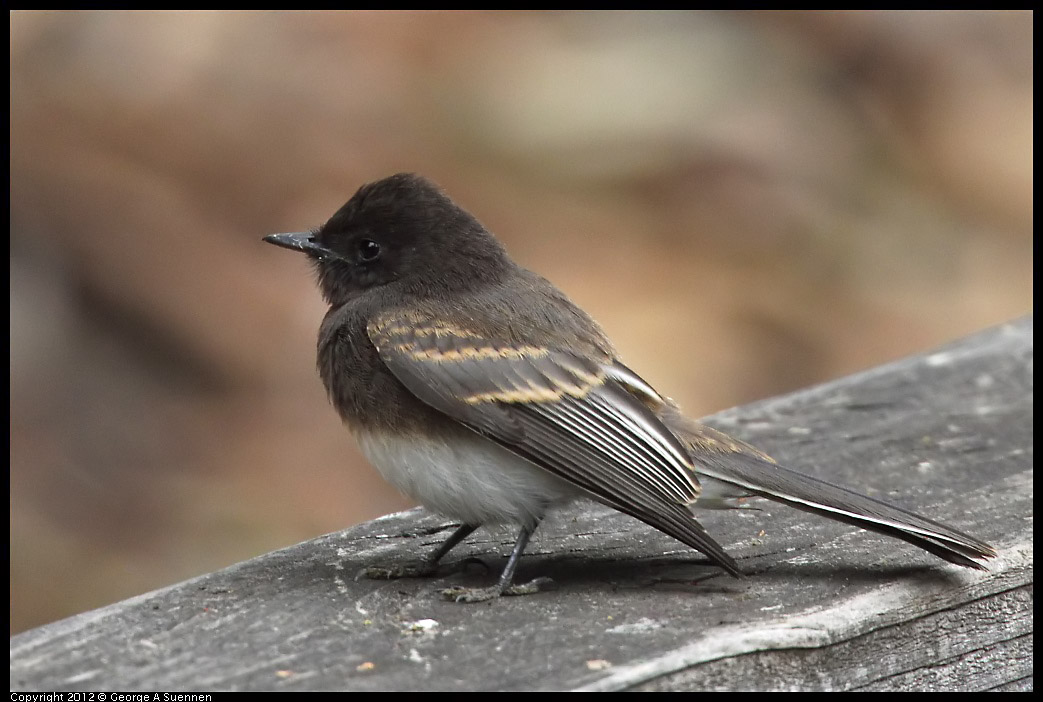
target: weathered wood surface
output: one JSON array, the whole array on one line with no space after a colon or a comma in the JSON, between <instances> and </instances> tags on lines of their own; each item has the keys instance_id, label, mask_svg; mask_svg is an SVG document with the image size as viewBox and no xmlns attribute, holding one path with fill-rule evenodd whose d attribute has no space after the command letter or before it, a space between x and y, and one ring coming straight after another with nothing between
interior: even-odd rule
<instances>
[{"instance_id":1,"label":"weathered wood surface","mask_svg":"<svg viewBox=\"0 0 1043 702\"><path fill-rule=\"evenodd\" d=\"M436 590L457 583L479 584L493 577L479 569L453 570L470 555L485 558L494 571L502 566L513 535L479 531L447 559L447 566L437 579L389 581L354 580L363 565L418 559L447 534L445 520L418 510L397 514L256 558L215 573L11 637L11 688L19 690L311 690L733 689L930 690L1032 689L1032 509L1033 487L1032 321L1029 317L928 353L812 389L719 414L710 422L771 452L783 463L897 502L992 542L1001 554L984 573L954 567L909 545L764 501L761 511L701 513L704 523L751 577L734 581L670 538L599 505L583 504L546 521L523 560L519 578L551 575L560 587L555 591L468 606L442 601Z\"/></svg>"}]
</instances>

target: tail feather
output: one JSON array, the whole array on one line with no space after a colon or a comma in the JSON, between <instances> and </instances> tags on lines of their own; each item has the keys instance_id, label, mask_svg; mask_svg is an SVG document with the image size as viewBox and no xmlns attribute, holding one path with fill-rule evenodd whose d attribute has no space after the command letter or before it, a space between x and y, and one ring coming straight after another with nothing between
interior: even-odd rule
<instances>
[{"instance_id":1,"label":"tail feather","mask_svg":"<svg viewBox=\"0 0 1043 702\"><path fill-rule=\"evenodd\" d=\"M906 541L948 561L966 567L985 569L984 565L975 560L994 557L997 553L991 546L962 532L909 511L836 485L776 465L745 457L738 460L728 457L723 460L700 461L697 470L701 475L741 487L753 494L775 500L803 510Z\"/></svg>"},{"instance_id":2,"label":"tail feather","mask_svg":"<svg viewBox=\"0 0 1043 702\"><path fill-rule=\"evenodd\" d=\"M779 466L768 456L721 433L676 414L664 418L690 452L700 479L714 479L757 495L787 504L796 508L906 541L948 561L968 568L987 569L979 560L997 556L993 546L948 526L901 508L843 487Z\"/></svg>"}]
</instances>

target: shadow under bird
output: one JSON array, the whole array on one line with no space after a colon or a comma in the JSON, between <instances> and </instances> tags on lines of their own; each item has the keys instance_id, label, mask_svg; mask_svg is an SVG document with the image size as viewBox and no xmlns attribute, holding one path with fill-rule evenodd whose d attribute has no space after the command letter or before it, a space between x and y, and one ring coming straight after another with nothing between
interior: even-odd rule
<instances>
[{"instance_id":1,"label":"shadow under bird","mask_svg":"<svg viewBox=\"0 0 1043 702\"><path fill-rule=\"evenodd\" d=\"M985 569L979 561L997 555L990 545L945 525L884 502L781 466L758 449L692 420L623 363L599 325L548 281L514 263L496 238L432 183L414 174L399 174L364 186L322 226L315 231L269 235L264 241L306 254L315 266L322 295L330 306L319 331L318 368L329 397L370 461L393 486L433 510L463 523L422 565L366 571L372 578L433 574L440 559L481 524L504 523L518 526L518 539L497 584L483 588L449 588L442 593L452 600L472 602L538 591L549 579L513 584L514 571L529 539L548 509L581 497L592 498L636 518L698 550L734 577L742 575L736 563L693 516L692 506L739 507L739 498L756 495L906 541L948 561L966 567Z\"/></svg>"}]
</instances>

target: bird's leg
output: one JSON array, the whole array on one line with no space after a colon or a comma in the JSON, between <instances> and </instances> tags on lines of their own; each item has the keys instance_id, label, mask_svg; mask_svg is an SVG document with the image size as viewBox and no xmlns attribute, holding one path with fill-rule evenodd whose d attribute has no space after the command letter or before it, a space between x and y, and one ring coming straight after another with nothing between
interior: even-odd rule
<instances>
[{"instance_id":1,"label":"bird's leg","mask_svg":"<svg viewBox=\"0 0 1043 702\"><path fill-rule=\"evenodd\" d=\"M536 525L522 528L508 561L496 585L485 588L467 588L458 586L441 590L444 598L458 602L481 602L496 598L502 595L523 595L536 593L543 587L553 582L549 577L538 578L526 583L518 585L512 584L515 571L520 557L525 549L532 534L535 530Z\"/></svg>"},{"instance_id":2,"label":"bird's leg","mask_svg":"<svg viewBox=\"0 0 1043 702\"><path fill-rule=\"evenodd\" d=\"M478 528L474 525L464 524L459 527L426 559L418 565L395 566L390 568L384 567L369 567L362 570L360 575L373 579L394 579L412 577L423 577L432 575L437 571L439 562L452 549Z\"/></svg>"}]
</instances>

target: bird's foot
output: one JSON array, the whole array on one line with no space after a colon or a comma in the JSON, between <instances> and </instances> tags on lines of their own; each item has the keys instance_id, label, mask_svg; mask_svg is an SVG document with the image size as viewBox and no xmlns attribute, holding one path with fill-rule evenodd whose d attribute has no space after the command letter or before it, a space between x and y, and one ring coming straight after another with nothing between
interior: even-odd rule
<instances>
[{"instance_id":1,"label":"bird's foot","mask_svg":"<svg viewBox=\"0 0 1043 702\"><path fill-rule=\"evenodd\" d=\"M554 589L555 583L551 578L541 577L527 583L510 585L506 587L499 585L483 588L471 588L456 586L442 590L441 594L445 599L460 603L476 603L491 600L501 596L519 596L532 594L545 590Z\"/></svg>"},{"instance_id":2,"label":"bird's foot","mask_svg":"<svg viewBox=\"0 0 1043 702\"><path fill-rule=\"evenodd\" d=\"M404 578L413 578L428 577L435 574L438 568L437 564L427 562L419 564L394 566L390 567L367 567L362 569L356 577L356 581L364 577L369 579L388 580Z\"/></svg>"}]
</instances>

